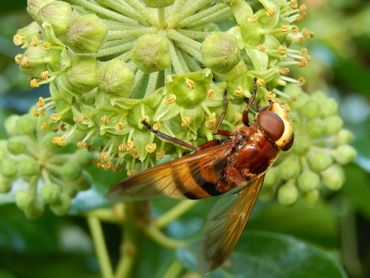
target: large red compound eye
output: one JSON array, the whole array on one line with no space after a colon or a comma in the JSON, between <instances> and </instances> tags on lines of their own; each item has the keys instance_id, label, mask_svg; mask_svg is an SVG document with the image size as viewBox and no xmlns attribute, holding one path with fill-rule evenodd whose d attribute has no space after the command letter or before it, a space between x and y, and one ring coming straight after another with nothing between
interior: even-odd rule
<instances>
[{"instance_id":1,"label":"large red compound eye","mask_svg":"<svg viewBox=\"0 0 370 278\"><path fill-rule=\"evenodd\" d=\"M275 113L271 111L263 111L258 114L257 119L257 123L264 131L266 135L270 137L273 141L276 141L280 139L283 134L285 129L283 120Z\"/></svg>"}]
</instances>

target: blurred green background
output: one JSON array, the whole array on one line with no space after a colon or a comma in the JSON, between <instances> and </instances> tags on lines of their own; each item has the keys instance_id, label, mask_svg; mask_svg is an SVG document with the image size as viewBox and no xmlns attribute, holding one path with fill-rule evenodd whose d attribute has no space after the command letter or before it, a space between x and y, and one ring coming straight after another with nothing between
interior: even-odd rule
<instances>
[{"instance_id":1,"label":"blurred green background","mask_svg":"<svg viewBox=\"0 0 370 278\"><path fill-rule=\"evenodd\" d=\"M370 102L370 3L366 0L305 0L309 10L309 16L302 24L315 33L315 37L307 44L312 56L311 64L293 74L304 76L306 80L305 89L310 92L319 89L326 92L340 103L340 110L346 127L354 133L354 145L358 153L356 161L345 168L347 176L346 184L340 192L328 196L313 209L300 204L288 208L274 203L258 203L248 230L256 230L269 231L291 235L320 247L341 260L350 277L370 277ZM0 277L100 277L99 266L95 256L87 225L83 217L77 216L58 218L47 212L40 220L30 221L13 205L1 204L0 209ZM28 81L14 62L14 57L19 51L12 43L12 38L17 29L24 26L31 21L25 10L26 0L3 1L0 10L0 123L10 114L26 112L39 96L48 94L46 86L31 91L28 85ZM148 241L142 243L146 252L140 255L146 258L145 262L136 273L140 277L169 263L175 256L174 252L164 250L154 252L154 243ZM184 217L169 226L168 233L177 237L185 237L201 227L205 210L198 206ZM114 225L103 224L109 251L114 264L118 262L121 229ZM155 212L159 212L175 202L171 200L160 200L155 205ZM5 137L4 127L0 124L0 137Z\"/></svg>"}]
</instances>

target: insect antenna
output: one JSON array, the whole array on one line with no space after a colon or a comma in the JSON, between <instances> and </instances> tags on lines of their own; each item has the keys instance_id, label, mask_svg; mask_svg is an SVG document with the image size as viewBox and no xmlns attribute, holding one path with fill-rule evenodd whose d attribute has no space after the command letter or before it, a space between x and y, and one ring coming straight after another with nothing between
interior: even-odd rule
<instances>
[{"instance_id":1,"label":"insect antenna","mask_svg":"<svg viewBox=\"0 0 370 278\"><path fill-rule=\"evenodd\" d=\"M248 114L249 110L250 110L256 113L252 108L251 108L256 98L257 90L257 79L255 76L253 83L253 88L251 97L248 100L247 106L243 112L242 118L243 122L246 126L249 126L249 121Z\"/></svg>"}]
</instances>

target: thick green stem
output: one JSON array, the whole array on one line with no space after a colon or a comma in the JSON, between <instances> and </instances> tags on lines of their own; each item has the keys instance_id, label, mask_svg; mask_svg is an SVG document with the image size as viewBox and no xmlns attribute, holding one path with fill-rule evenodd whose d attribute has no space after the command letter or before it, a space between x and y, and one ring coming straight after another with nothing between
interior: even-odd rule
<instances>
[{"instance_id":1,"label":"thick green stem","mask_svg":"<svg viewBox=\"0 0 370 278\"><path fill-rule=\"evenodd\" d=\"M147 234L146 235L163 247L170 249L176 249L184 246L186 243L185 241L177 240L170 238L160 231L157 227L153 225L148 225L150 226L142 226L143 231Z\"/></svg>"},{"instance_id":2,"label":"thick green stem","mask_svg":"<svg viewBox=\"0 0 370 278\"><path fill-rule=\"evenodd\" d=\"M159 26L160 28L164 28L165 27L167 23L166 22L166 12L165 8L159 8L158 11L158 16Z\"/></svg>"},{"instance_id":3,"label":"thick green stem","mask_svg":"<svg viewBox=\"0 0 370 278\"><path fill-rule=\"evenodd\" d=\"M181 276L179 275L183 272L184 268L182 264L177 260L174 260L170 265L167 270L162 277L163 278L176 278Z\"/></svg>"},{"instance_id":4,"label":"thick green stem","mask_svg":"<svg viewBox=\"0 0 370 278\"><path fill-rule=\"evenodd\" d=\"M116 30L108 31L106 38L106 40L115 40L119 39L120 40L124 39L128 39L132 40L144 34L149 34L155 32L155 28L153 27L140 27L136 28L132 28L131 30L124 29L126 30Z\"/></svg>"},{"instance_id":5,"label":"thick green stem","mask_svg":"<svg viewBox=\"0 0 370 278\"><path fill-rule=\"evenodd\" d=\"M125 2L133 8L137 13L142 15L145 19L146 21L150 23L150 25L157 26L158 26L158 23L155 16L152 11L145 6L143 5L141 1L133 0L125 0Z\"/></svg>"},{"instance_id":6,"label":"thick green stem","mask_svg":"<svg viewBox=\"0 0 370 278\"><path fill-rule=\"evenodd\" d=\"M113 278L113 273L106 246L102 229L99 219L97 217L88 215L87 218L88 223L92 236L96 252L101 269L102 275L102 277L107 278Z\"/></svg>"},{"instance_id":7,"label":"thick green stem","mask_svg":"<svg viewBox=\"0 0 370 278\"><path fill-rule=\"evenodd\" d=\"M183 19L188 17L192 15L202 8L209 4L212 1L210 0L200 0L196 1L188 1L183 7L181 11L181 13L173 14L170 24L172 28L177 27L177 23L182 21Z\"/></svg>"},{"instance_id":8,"label":"thick green stem","mask_svg":"<svg viewBox=\"0 0 370 278\"><path fill-rule=\"evenodd\" d=\"M182 201L174 207L156 219L154 223L155 226L160 229L166 226L173 221L180 217L190 209L198 203L198 201L190 200L184 200L186 201Z\"/></svg>"},{"instance_id":9,"label":"thick green stem","mask_svg":"<svg viewBox=\"0 0 370 278\"><path fill-rule=\"evenodd\" d=\"M169 55L170 53L171 62L173 66L174 70L177 74L181 74L185 73L185 69L183 68L178 56L175 48L172 42L170 40L169 43Z\"/></svg>"},{"instance_id":10,"label":"thick green stem","mask_svg":"<svg viewBox=\"0 0 370 278\"><path fill-rule=\"evenodd\" d=\"M202 57L200 49L201 49L201 43L190 38L180 33L175 30L172 29L168 31L168 37L176 42L178 47L181 48L199 61L202 61Z\"/></svg>"},{"instance_id":11,"label":"thick green stem","mask_svg":"<svg viewBox=\"0 0 370 278\"><path fill-rule=\"evenodd\" d=\"M134 43L132 42L126 42L128 43L124 43L124 44L111 47L99 50L96 56L99 57L109 56L113 55L117 55L122 53L128 50L132 49Z\"/></svg>"}]
</instances>

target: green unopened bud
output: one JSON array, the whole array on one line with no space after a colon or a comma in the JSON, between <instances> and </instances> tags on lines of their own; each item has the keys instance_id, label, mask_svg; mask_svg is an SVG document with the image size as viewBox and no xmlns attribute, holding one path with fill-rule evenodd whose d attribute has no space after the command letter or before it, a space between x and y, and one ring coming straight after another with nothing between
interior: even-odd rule
<instances>
[{"instance_id":1,"label":"green unopened bud","mask_svg":"<svg viewBox=\"0 0 370 278\"><path fill-rule=\"evenodd\" d=\"M24 155L26 156L22 156L22 160L21 158L17 163L17 172L19 176L30 177L38 175L39 171L40 171L40 167L36 160L35 161L32 157L28 156Z\"/></svg>"},{"instance_id":2,"label":"green unopened bud","mask_svg":"<svg viewBox=\"0 0 370 278\"><path fill-rule=\"evenodd\" d=\"M324 121L319 118L314 118L307 123L307 127L306 130L309 136L313 138L318 138L324 136L326 132L326 125L325 121Z\"/></svg>"},{"instance_id":3,"label":"green unopened bud","mask_svg":"<svg viewBox=\"0 0 370 278\"><path fill-rule=\"evenodd\" d=\"M78 179L81 175L82 173L82 169L80 165L74 161L70 161L68 162L62 166L61 171L62 174L64 178L65 178L68 180L74 180Z\"/></svg>"},{"instance_id":4,"label":"green unopened bud","mask_svg":"<svg viewBox=\"0 0 370 278\"><path fill-rule=\"evenodd\" d=\"M313 205L317 203L319 199L320 195L319 190L313 190L304 194L303 198L307 205Z\"/></svg>"},{"instance_id":5,"label":"green unopened bud","mask_svg":"<svg viewBox=\"0 0 370 278\"><path fill-rule=\"evenodd\" d=\"M6 119L4 124L5 126L6 132L7 130L8 135L17 135L18 133L18 131L16 125L17 122L20 117L21 116L15 115L11 115Z\"/></svg>"},{"instance_id":6,"label":"green unopened bud","mask_svg":"<svg viewBox=\"0 0 370 278\"><path fill-rule=\"evenodd\" d=\"M310 142L308 138L304 136L301 136L299 140L295 140L295 141L292 147L292 152L293 152L298 155L304 155L309 151L310 147Z\"/></svg>"},{"instance_id":7,"label":"green unopened bud","mask_svg":"<svg viewBox=\"0 0 370 278\"><path fill-rule=\"evenodd\" d=\"M17 172L17 166L16 162L10 159L5 159L0 162L0 173L4 176L8 178L14 178Z\"/></svg>"},{"instance_id":8,"label":"green unopened bud","mask_svg":"<svg viewBox=\"0 0 370 278\"><path fill-rule=\"evenodd\" d=\"M82 53L93 53L98 51L102 45L104 41L107 31L106 27L103 22L99 17L94 14L89 14L85 15L82 15L75 18L70 25L66 34L66 44L72 48L75 52Z\"/></svg>"},{"instance_id":9,"label":"green unopened bud","mask_svg":"<svg viewBox=\"0 0 370 278\"><path fill-rule=\"evenodd\" d=\"M72 6L68 3L60 1L52 1L46 5L41 8L37 14L38 19L42 22L48 22L53 28L55 34L58 35L62 34L66 32L69 25L70 25L72 12Z\"/></svg>"},{"instance_id":10,"label":"green unopened bud","mask_svg":"<svg viewBox=\"0 0 370 278\"><path fill-rule=\"evenodd\" d=\"M83 93L89 91L98 85L98 65L96 59L87 57L75 57L72 62L72 66L67 72L66 77L67 81L73 88L75 92Z\"/></svg>"},{"instance_id":11,"label":"green unopened bud","mask_svg":"<svg viewBox=\"0 0 370 278\"><path fill-rule=\"evenodd\" d=\"M320 103L321 103L322 110L321 108L321 116L323 117L327 117L337 115L338 111L338 104L335 100L330 98L325 98L327 99L323 99Z\"/></svg>"},{"instance_id":12,"label":"green unopened bud","mask_svg":"<svg viewBox=\"0 0 370 278\"><path fill-rule=\"evenodd\" d=\"M61 193L61 188L57 184L51 183L50 184L46 184L46 185L42 187L41 192L41 196L42 200L46 203L54 203L58 201Z\"/></svg>"},{"instance_id":13,"label":"green unopened bud","mask_svg":"<svg viewBox=\"0 0 370 278\"><path fill-rule=\"evenodd\" d=\"M172 5L174 2L174 0L143 0L144 3L147 7L156 8L166 7Z\"/></svg>"},{"instance_id":14,"label":"green unopened bud","mask_svg":"<svg viewBox=\"0 0 370 278\"><path fill-rule=\"evenodd\" d=\"M9 138L7 142L7 148L9 152L15 155L21 154L25 152L27 148L27 137L21 136L13 136Z\"/></svg>"},{"instance_id":15,"label":"green unopened bud","mask_svg":"<svg viewBox=\"0 0 370 278\"><path fill-rule=\"evenodd\" d=\"M232 68L238 64L240 60L240 54L238 42L236 38L232 35L226 33L220 32L214 32L206 38L203 42L201 50L202 50L202 55L203 63L208 67L214 71L221 73L225 73L229 72Z\"/></svg>"},{"instance_id":16,"label":"green unopened bud","mask_svg":"<svg viewBox=\"0 0 370 278\"><path fill-rule=\"evenodd\" d=\"M345 178L345 175L343 169L338 165L332 165L324 171L321 174L323 184L328 188L332 190L339 190L342 186L344 182Z\"/></svg>"},{"instance_id":17,"label":"green unopened bud","mask_svg":"<svg viewBox=\"0 0 370 278\"><path fill-rule=\"evenodd\" d=\"M169 67L171 63L169 53L169 44L167 38L159 35L153 34L148 34L140 37L136 42L132 50L132 59L135 63L143 72L148 73L164 70L164 69Z\"/></svg>"},{"instance_id":18,"label":"green unopened bud","mask_svg":"<svg viewBox=\"0 0 370 278\"><path fill-rule=\"evenodd\" d=\"M278 166L279 168L280 177L286 180L289 180L294 178L297 177L300 172L301 168L299 160L297 156L291 155L290 155Z\"/></svg>"},{"instance_id":19,"label":"green unopened bud","mask_svg":"<svg viewBox=\"0 0 370 278\"><path fill-rule=\"evenodd\" d=\"M297 96L294 96L296 100L292 101L291 107L296 110L300 110L304 109L305 105L310 101L310 97L307 95L303 93L299 93L301 94L297 94Z\"/></svg>"},{"instance_id":20,"label":"green unopened bud","mask_svg":"<svg viewBox=\"0 0 370 278\"><path fill-rule=\"evenodd\" d=\"M335 138L337 146L338 145L347 144L352 141L353 137L353 136L352 132L346 129L341 129L338 134L337 134Z\"/></svg>"},{"instance_id":21,"label":"green unopened bud","mask_svg":"<svg viewBox=\"0 0 370 278\"><path fill-rule=\"evenodd\" d=\"M35 118L30 115L27 115L27 114L18 118L16 122L17 134L20 134L29 135L33 134L36 128L36 122Z\"/></svg>"},{"instance_id":22,"label":"green unopened bud","mask_svg":"<svg viewBox=\"0 0 370 278\"><path fill-rule=\"evenodd\" d=\"M44 211L44 208L42 204L37 202L34 202L30 207L24 210L24 212L27 218L32 220L37 219L41 217Z\"/></svg>"},{"instance_id":23,"label":"green unopened bud","mask_svg":"<svg viewBox=\"0 0 370 278\"><path fill-rule=\"evenodd\" d=\"M50 209L58 216L62 216L66 214L70 208L71 206L71 198L67 195L63 194L59 200L58 201L51 204L50 205Z\"/></svg>"},{"instance_id":24,"label":"green unopened bud","mask_svg":"<svg viewBox=\"0 0 370 278\"><path fill-rule=\"evenodd\" d=\"M343 121L340 116L331 116L327 118L326 117L325 122L327 129L328 134L337 134L341 129L343 125Z\"/></svg>"},{"instance_id":25,"label":"green unopened bud","mask_svg":"<svg viewBox=\"0 0 370 278\"><path fill-rule=\"evenodd\" d=\"M22 210L24 210L30 208L33 204L35 200L35 196L34 193L28 190L24 189L20 189L16 194L16 205Z\"/></svg>"},{"instance_id":26,"label":"green unopened bud","mask_svg":"<svg viewBox=\"0 0 370 278\"><path fill-rule=\"evenodd\" d=\"M27 10L30 15L36 20L37 20L37 15L40 9L50 2L55 1L53 0L28 0L27 3Z\"/></svg>"},{"instance_id":27,"label":"green unopened bud","mask_svg":"<svg viewBox=\"0 0 370 278\"><path fill-rule=\"evenodd\" d=\"M333 151L333 156L336 162L337 162L340 164L346 164L354 160L357 154L356 150L351 146L349 145L342 145Z\"/></svg>"},{"instance_id":28,"label":"green unopened bud","mask_svg":"<svg viewBox=\"0 0 370 278\"><path fill-rule=\"evenodd\" d=\"M269 187L271 187L277 184L279 180L280 180L278 167L271 167L266 173L264 181L264 186Z\"/></svg>"},{"instance_id":29,"label":"green unopened bud","mask_svg":"<svg viewBox=\"0 0 370 278\"><path fill-rule=\"evenodd\" d=\"M0 175L0 193L8 193L11 189L11 185L12 185L11 181L12 180L2 175Z\"/></svg>"},{"instance_id":30,"label":"green unopened bud","mask_svg":"<svg viewBox=\"0 0 370 278\"><path fill-rule=\"evenodd\" d=\"M0 161L4 160L4 158L5 160L8 154L7 143L7 141L6 140L0 140Z\"/></svg>"},{"instance_id":31,"label":"green unopened bud","mask_svg":"<svg viewBox=\"0 0 370 278\"><path fill-rule=\"evenodd\" d=\"M297 179L299 189L305 192L311 191L318 188L320 184L320 179L319 175L309 170L304 170L298 178L298 181Z\"/></svg>"},{"instance_id":32,"label":"green unopened bud","mask_svg":"<svg viewBox=\"0 0 370 278\"><path fill-rule=\"evenodd\" d=\"M134 79L134 74L133 72L124 61L117 59L104 63L100 64L99 69L99 88L103 91L107 93L116 95L121 96L129 96L133 85Z\"/></svg>"},{"instance_id":33,"label":"green unopened bud","mask_svg":"<svg viewBox=\"0 0 370 278\"><path fill-rule=\"evenodd\" d=\"M330 166L333 162L331 155L326 151L324 150L312 150L308 153L307 158L311 169L316 172L320 172L324 170Z\"/></svg>"},{"instance_id":34,"label":"green unopened bud","mask_svg":"<svg viewBox=\"0 0 370 278\"><path fill-rule=\"evenodd\" d=\"M311 119L318 117L320 114L321 109L320 108L319 104L315 101L311 101L313 100L309 101L308 101L302 109L303 109L302 114L308 118Z\"/></svg>"},{"instance_id":35,"label":"green unopened bud","mask_svg":"<svg viewBox=\"0 0 370 278\"><path fill-rule=\"evenodd\" d=\"M299 193L297 187L292 182L288 182L280 187L278 190L278 195L277 197L279 202L284 205L291 205L295 203L297 201Z\"/></svg>"}]
</instances>

